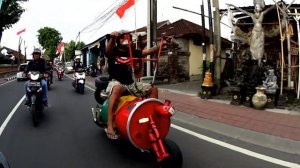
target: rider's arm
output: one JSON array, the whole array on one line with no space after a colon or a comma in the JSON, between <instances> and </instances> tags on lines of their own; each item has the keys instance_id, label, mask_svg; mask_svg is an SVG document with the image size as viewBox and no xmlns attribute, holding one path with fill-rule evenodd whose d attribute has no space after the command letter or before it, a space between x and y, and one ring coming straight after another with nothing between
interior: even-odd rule
<instances>
[{"instance_id":1,"label":"rider's arm","mask_svg":"<svg viewBox=\"0 0 300 168\"><path fill-rule=\"evenodd\" d=\"M144 49L142 52L142 56L152 55L153 54L158 52L159 48L159 46L155 46L153 47L148 49Z\"/></svg>"},{"instance_id":2,"label":"rider's arm","mask_svg":"<svg viewBox=\"0 0 300 168\"><path fill-rule=\"evenodd\" d=\"M158 43L158 45L148 49L144 49L142 52L142 56L145 56L154 54L158 52L159 50L160 45ZM166 42L168 41L164 40L162 41L162 45L164 45L168 43Z\"/></svg>"},{"instance_id":3,"label":"rider's arm","mask_svg":"<svg viewBox=\"0 0 300 168\"><path fill-rule=\"evenodd\" d=\"M29 72L31 68L32 62L30 61L27 65L24 70L24 74L25 72L26 74L29 73Z\"/></svg>"},{"instance_id":4,"label":"rider's arm","mask_svg":"<svg viewBox=\"0 0 300 168\"><path fill-rule=\"evenodd\" d=\"M116 40L115 36L111 35L107 35L108 43L107 41L106 50L106 55L109 56L113 54L113 48L116 42Z\"/></svg>"}]
</instances>

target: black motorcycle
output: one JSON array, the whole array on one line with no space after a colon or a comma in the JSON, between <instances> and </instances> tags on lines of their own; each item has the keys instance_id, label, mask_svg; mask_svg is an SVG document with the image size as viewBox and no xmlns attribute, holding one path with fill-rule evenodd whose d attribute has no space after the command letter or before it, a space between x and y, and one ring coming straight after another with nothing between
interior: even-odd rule
<instances>
[{"instance_id":1,"label":"black motorcycle","mask_svg":"<svg viewBox=\"0 0 300 168\"><path fill-rule=\"evenodd\" d=\"M34 126L38 126L39 122L39 115L44 109L44 105L42 99L43 90L42 88L41 81L44 77L44 75L39 73L40 72L32 71L28 73L29 81L28 85L26 89L27 94L30 101L29 108L32 115L33 124Z\"/></svg>"},{"instance_id":2,"label":"black motorcycle","mask_svg":"<svg viewBox=\"0 0 300 168\"><path fill-rule=\"evenodd\" d=\"M97 75L97 70L96 66L92 65L90 65L86 70L87 75L92 77L96 77Z\"/></svg>"}]
</instances>

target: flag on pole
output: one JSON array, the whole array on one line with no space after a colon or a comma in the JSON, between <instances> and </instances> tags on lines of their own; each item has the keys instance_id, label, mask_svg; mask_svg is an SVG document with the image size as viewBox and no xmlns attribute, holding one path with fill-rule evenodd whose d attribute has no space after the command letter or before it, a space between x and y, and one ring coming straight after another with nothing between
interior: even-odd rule
<instances>
[{"instance_id":1,"label":"flag on pole","mask_svg":"<svg viewBox=\"0 0 300 168\"><path fill-rule=\"evenodd\" d=\"M61 43L59 44L57 49L56 54L61 54L64 50L64 43L63 42L59 42Z\"/></svg>"},{"instance_id":2,"label":"flag on pole","mask_svg":"<svg viewBox=\"0 0 300 168\"><path fill-rule=\"evenodd\" d=\"M17 35L19 35L27 30L25 28L17 32Z\"/></svg>"},{"instance_id":3,"label":"flag on pole","mask_svg":"<svg viewBox=\"0 0 300 168\"><path fill-rule=\"evenodd\" d=\"M123 17L127 9L134 5L135 1L136 0L128 0L128 1L117 9L116 13L121 19Z\"/></svg>"}]
</instances>

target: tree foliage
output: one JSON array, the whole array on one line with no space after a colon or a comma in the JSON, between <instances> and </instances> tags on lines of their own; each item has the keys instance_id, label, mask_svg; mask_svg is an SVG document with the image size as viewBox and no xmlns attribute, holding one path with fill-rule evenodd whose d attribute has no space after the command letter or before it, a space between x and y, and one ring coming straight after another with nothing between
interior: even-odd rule
<instances>
[{"instance_id":1,"label":"tree foliage","mask_svg":"<svg viewBox=\"0 0 300 168\"><path fill-rule=\"evenodd\" d=\"M65 44L65 55L66 61L69 61L74 59L75 55L75 50L79 50L83 48L85 44L82 42L77 42L77 43L72 40L73 41L68 42L70 43Z\"/></svg>"},{"instance_id":2,"label":"tree foliage","mask_svg":"<svg viewBox=\"0 0 300 168\"><path fill-rule=\"evenodd\" d=\"M48 27L45 27L38 30L38 36L37 34L39 44L44 48L42 49L46 49L45 53L43 54L47 55L50 60L52 60L56 57L56 53L57 47L60 42L62 39L61 34L56 29Z\"/></svg>"},{"instance_id":3,"label":"tree foliage","mask_svg":"<svg viewBox=\"0 0 300 168\"><path fill-rule=\"evenodd\" d=\"M2 4L2 6L0 10L0 41L1 43L2 35L3 31L12 27L12 25L18 22L22 13L25 11L20 5L21 2L28 1L26 0L4 0Z\"/></svg>"}]
</instances>

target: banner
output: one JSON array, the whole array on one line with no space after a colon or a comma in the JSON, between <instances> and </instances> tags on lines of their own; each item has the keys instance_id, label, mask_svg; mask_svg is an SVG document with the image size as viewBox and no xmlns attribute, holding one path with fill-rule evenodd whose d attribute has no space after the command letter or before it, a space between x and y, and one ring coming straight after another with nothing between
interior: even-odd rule
<instances>
[{"instance_id":1,"label":"banner","mask_svg":"<svg viewBox=\"0 0 300 168\"><path fill-rule=\"evenodd\" d=\"M56 54L61 54L64 50L64 43L62 42L61 41L57 49Z\"/></svg>"},{"instance_id":2,"label":"banner","mask_svg":"<svg viewBox=\"0 0 300 168\"><path fill-rule=\"evenodd\" d=\"M17 32L17 35L19 35L27 30L25 28Z\"/></svg>"},{"instance_id":3,"label":"banner","mask_svg":"<svg viewBox=\"0 0 300 168\"><path fill-rule=\"evenodd\" d=\"M132 6L134 5L135 1L136 0L128 0L125 4L121 6L117 9L116 13L121 19L123 17L127 9L128 9Z\"/></svg>"}]
</instances>

